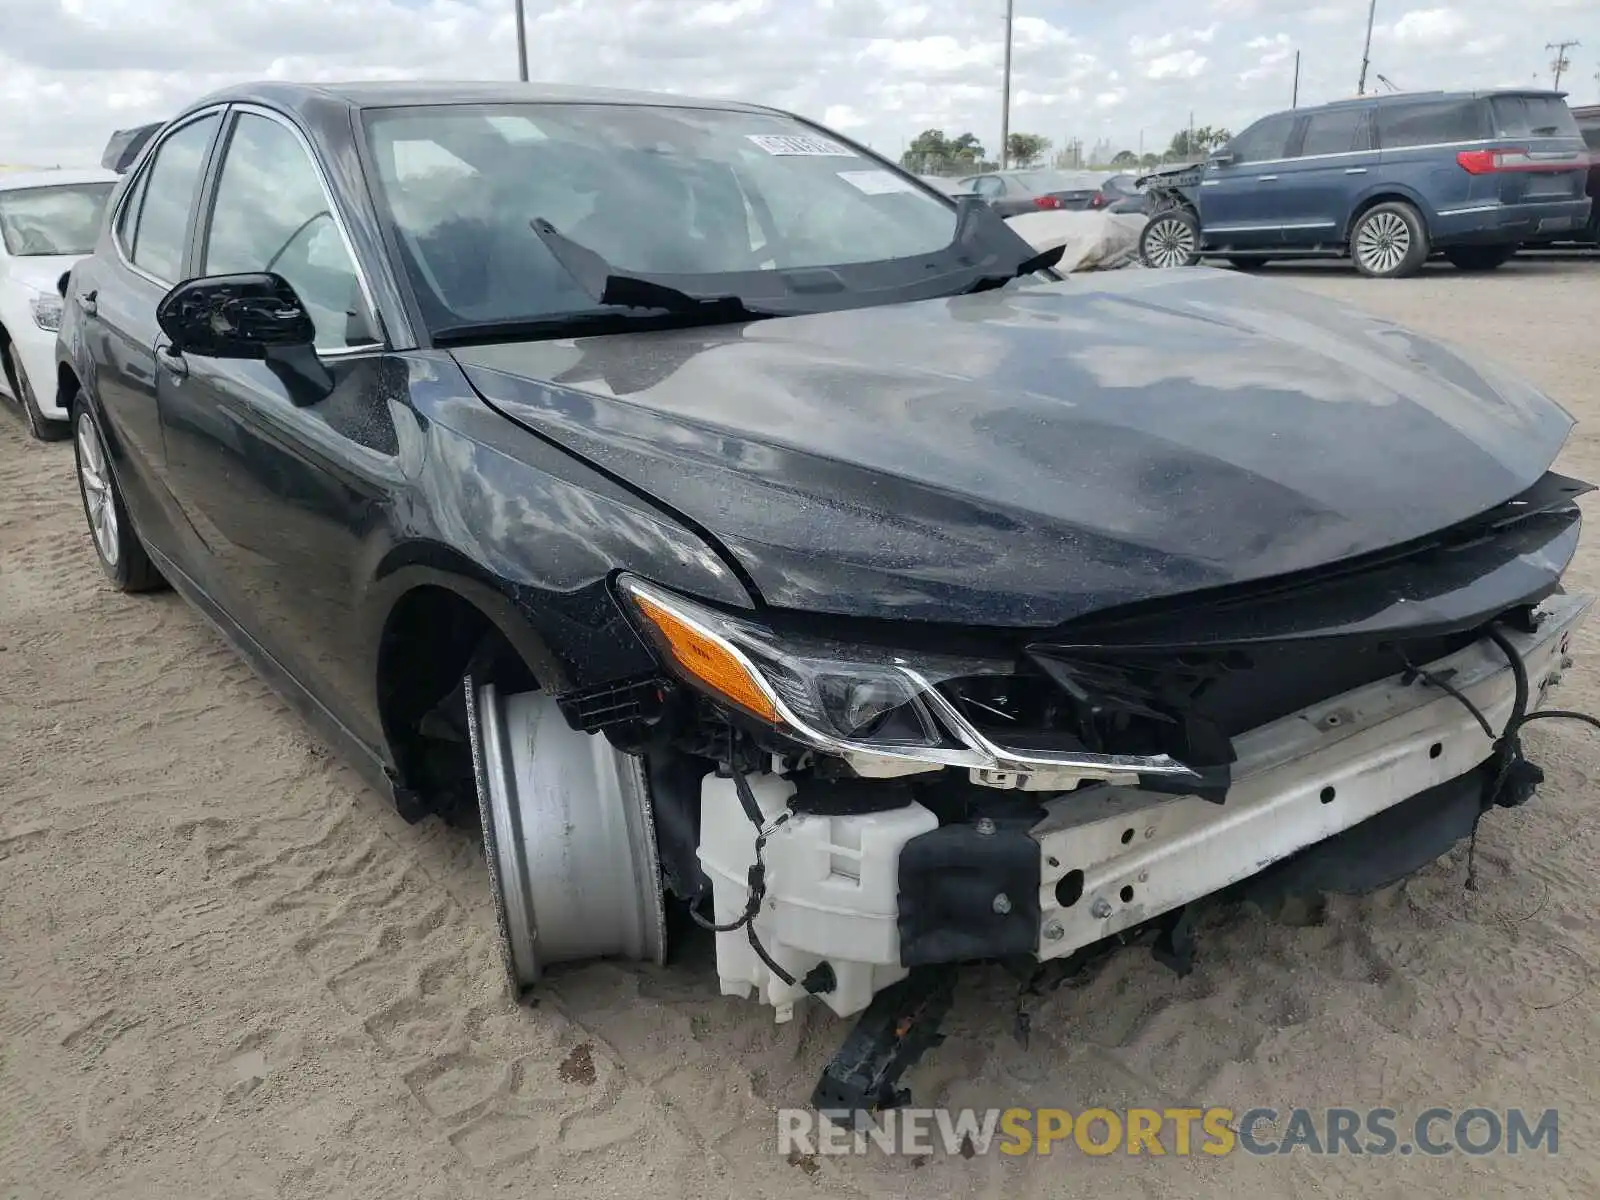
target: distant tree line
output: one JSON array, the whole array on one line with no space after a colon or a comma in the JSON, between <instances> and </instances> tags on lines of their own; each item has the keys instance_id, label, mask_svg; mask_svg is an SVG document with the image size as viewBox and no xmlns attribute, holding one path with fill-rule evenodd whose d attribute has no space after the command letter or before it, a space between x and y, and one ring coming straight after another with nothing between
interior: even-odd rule
<instances>
[{"instance_id":1,"label":"distant tree line","mask_svg":"<svg viewBox=\"0 0 1600 1200\"><path fill-rule=\"evenodd\" d=\"M1000 164L991 158L978 138L969 131L951 139L940 129L930 129L922 132L908 144L900 160L902 167L918 174L944 176L963 176L998 170ZM1129 149L1120 150L1105 164L1085 164L1124 170L1153 167L1168 162L1200 158L1231 140L1232 134L1227 128L1208 126L1182 129L1173 134L1165 152L1140 155ZM1017 132L1009 134L1007 162L1013 169L1039 166L1052 145L1051 140L1041 135ZM1055 165L1061 167L1073 165L1066 150L1056 157Z\"/></svg>"}]
</instances>

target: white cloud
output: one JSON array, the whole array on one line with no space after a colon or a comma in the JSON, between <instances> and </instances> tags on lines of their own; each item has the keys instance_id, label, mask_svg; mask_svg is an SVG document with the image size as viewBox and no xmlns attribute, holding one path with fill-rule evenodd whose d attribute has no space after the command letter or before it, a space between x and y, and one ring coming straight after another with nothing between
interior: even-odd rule
<instances>
[{"instance_id":1,"label":"white cloud","mask_svg":"<svg viewBox=\"0 0 1600 1200\"><path fill-rule=\"evenodd\" d=\"M0 0L0 163L94 162L112 129L159 118L215 88L250 79L516 78L513 0ZM998 136L1003 22L1001 0L528 0L530 60L534 78L744 98L801 111L892 154L924 128L973 132L991 148ZM1294 51L1302 51L1300 102L1316 103L1354 93L1368 6L1356 0L1136 0L1120 5L1059 0L1019 0L1015 31L1012 129L1040 132L1060 146L1069 139L1155 149L1188 121L1237 128L1290 102ZM1370 68L1412 89L1481 87L1549 81L1548 40L1580 38L1565 84L1580 102L1600 102L1600 0L1382 0Z\"/></svg>"}]
</instances>

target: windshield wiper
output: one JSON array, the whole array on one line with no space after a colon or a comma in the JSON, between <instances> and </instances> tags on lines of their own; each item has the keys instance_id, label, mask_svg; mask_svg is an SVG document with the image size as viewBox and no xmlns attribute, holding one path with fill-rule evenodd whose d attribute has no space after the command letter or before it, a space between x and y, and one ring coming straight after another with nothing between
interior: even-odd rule
<instances>
[{"instance_id":1,"label":"windshield wiper","mask_svg":"<svg viewBox=\"0 0 1600 1200\"><path fill-rule=\"evenodd\" d=\"M696 294L646 275L620 273L599 253L564 235L544 218L534 218L530 223L533 230L565 270L576 280L580 287L599 303L627 308L664 310L672 313L693 314L708 321L750 319L777 314L750 306L734 294Z\"/></svg>"}]
</instances>

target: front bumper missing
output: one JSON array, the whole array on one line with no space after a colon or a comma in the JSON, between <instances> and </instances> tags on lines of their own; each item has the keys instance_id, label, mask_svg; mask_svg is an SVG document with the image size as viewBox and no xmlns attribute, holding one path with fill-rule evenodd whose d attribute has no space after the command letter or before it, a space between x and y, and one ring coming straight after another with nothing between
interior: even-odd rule
<instances>
[{"instance_id":1,"label":"front bumper missing","mask_svg":"<svg viewBox=\"0 0 1600 1200\"><path fill-rule=\"evenodd\" d=\"M1473 771L1491 757L1493 741L1459 700L1427 680L1395 676L1319 703L1238 737L1235 779L1224 804L1110 784L1091 784L1039 804L1025 795L994 796L981 819L944 823L919 803L863 814L795 811L793 783L771 774L750 779L766 820L789 813L766 845L766 897L753 927L764 949L798 980L826 962L836 985L818 997L842 1017L859 1013L912 969L981 959L1056 961L1154 920L1278 865L1291 856ZM700 861L713 883L714 919L728 923L745 909L754 835L727 780L709 775L702 785ZM1504 728L1514 706L1515 676L1503 652L1486 638L1449 657L1422 664L1429 676L1447 681L1476 705L1496 732ZM1533 709L1565 665L1571 634L1592 608L1592 597L1557 596L1542 604L1531 632L1505 631L1527 670ZM808 991L774 976L743 931L718 934L717 962L724 994L760 996L785 1021Z\"/></svg>"},{"instance_id":2,"label":"front bumper missing","mask_svg":"<svg viewBox=\"0 0 1600 1200\"><path fill-rule=\"evenodd\" d=\"M1030 830L1041 851L1039 959L1057 958L1227 887L1435 786L1467 773L1489 756L1494 745L1461 701L1421 678L1409 683L1392 677L1306 709L1235 738L1238 761L1226 804L1219 806L1194 797L1159 798L1135 789L1106 785L1086 788L1046 803L1046 817ZM1566 664L1571 634L1594 604L1591 596L1558 596L1542 604L1534 633L1506 632L1526 666L1535 709ZM1514 703L1515 677L1502 651L1486 640L1426 666L1428 673L1446 679L1478 707L1496 732L1504 728Z\"/></svg>"}]
</instances>

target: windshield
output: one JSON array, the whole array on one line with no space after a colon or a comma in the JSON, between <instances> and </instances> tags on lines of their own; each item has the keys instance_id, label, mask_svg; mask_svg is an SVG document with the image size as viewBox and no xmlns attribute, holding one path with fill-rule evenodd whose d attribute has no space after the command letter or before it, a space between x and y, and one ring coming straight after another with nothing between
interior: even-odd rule
<instances>
[{"instance_id":1,"label":"windshield","mask_svg":"<svg viewBox=\"0 0 1600 1200\"><path fill-rule=\"evenodd\" d=\"M9 253L15 256L87 255L92 251L98 236L102 213L114 184L108 182L34 187L0 191L0 234Z\"/></svg>"},{"instance_id":2,"label":"windshield","mask_svg":"<svg viewBox=\"0 0 1600 1200\"><path fill-rule=\"evenodd\" d=\"M726 110L603 104L530 104L374 110L365 117L381 202L396 231L402 261L430 328L531 320L596 311L596 302L534 232L531 221L546 220L561 235L598 254L618 273L735 277L913 259L943 252L956 234L957 212L917 183L787 116ZM810 308L829 307L824 294ZM832 291L847 290L833 277Z\"/></svg>"}]
</instances>

